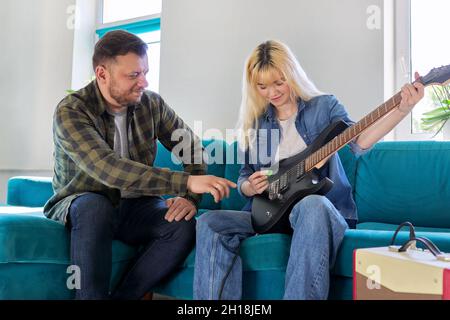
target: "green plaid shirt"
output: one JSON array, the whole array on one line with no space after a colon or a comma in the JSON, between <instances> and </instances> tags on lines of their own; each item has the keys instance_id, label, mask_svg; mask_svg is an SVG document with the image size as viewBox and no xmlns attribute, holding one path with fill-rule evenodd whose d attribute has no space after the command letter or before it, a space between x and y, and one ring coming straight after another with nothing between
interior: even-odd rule
<instances>
[{"instance_id":1,"label":"green plaid shirt","mask_svg":"<svg viewBox=\"0 0 450 320\"><path fill-rule=\"evenodd\" d=\"M194 164L194 151L202 153L201 142L190 129L163 100L158 94L145 90L140 103L128 108L127 128L130 159L118 157L113 150L115 127L114 119L106 110L106 104L95 80L83 88L65 97L58 105L55 111L53 120L54 158L53 195L45 205L44 212L47 217L64 223L71 203L75 198L87 192L99 193L108 197L114 206L118 206L121 196L121 191L127 191L139 196L160 195L174 195L186 197L198 206L201 196L187 191L187 180L190 174L201 175L207 173L202 154L196 156L195 160L201 164ZM189 142L190 155L181 155L184 171L170 171L164 168L152 167L156 154L157 139L170 151L180 142L171 140L174 129L182 129L184 146Z\"/></svg>"}]
</instances>

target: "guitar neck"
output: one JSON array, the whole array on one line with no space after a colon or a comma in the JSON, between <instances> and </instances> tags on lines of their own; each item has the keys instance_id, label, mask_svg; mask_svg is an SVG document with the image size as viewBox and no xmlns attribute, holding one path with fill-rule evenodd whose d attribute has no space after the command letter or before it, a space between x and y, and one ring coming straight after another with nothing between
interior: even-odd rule
<instances>
[{"instance_id":1,"label":"guitar neck","mask_svg":"<svg viewBox=\"0 0 450 320\"><path fill-rule=\"evenodd\" d=\"M298 163L287 170L277 178L273 178L270 183L267 191L269 200L278 199L282 199L283 190L287 190L291 177L295 179L299 179L303 176L305 172L309 172L315 168L320 168L323 163L332 155L352 141L367 129L379 120L394 110L401 102L401 93L399 92L357 123L349 127L340 134ZM432 85L439 85L446 86L450 81L450 65L432 69L426 76L417 78L414 82L419 82L425 86ZM440 97L446 101L448 97Z\"/></svg>"},{"instance_id":2,"label":"guitar neck","mask_svg":"<svg viewBox=\"0 0 450 320\"><path fill-rule=\"evenodd\" d=\"M401 94L399 92L362 119L358 122L348 128L319 149L310 155L305 160L305 172L309 171L315 167L320 163L349 143L357 137L364 131L393 110L401 103Z\"/></svg>"}]
</instances>

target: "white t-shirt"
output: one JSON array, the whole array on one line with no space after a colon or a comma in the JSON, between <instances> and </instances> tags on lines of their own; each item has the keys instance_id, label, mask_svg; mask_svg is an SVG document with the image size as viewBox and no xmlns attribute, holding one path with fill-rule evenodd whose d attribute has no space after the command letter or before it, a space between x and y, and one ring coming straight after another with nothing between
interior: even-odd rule
<instances>
[{"instance_id":1,"label":"white t-shirt","mask_svg":"<svg viewBox=\"0 0 450 320\"><path fill-rule=\"evenodd\" d=\"M130 159L129 150L128 138L127 129L128 131L127 124L127 110L123 111L124 112L116 113L112 112L108 107L107 109L108 113L114 117L115 124L114 145L114 151L119 157L123 158ZM121 190L121 198L137 198L143 196L139 194L136 194L132 192Z\"/></svg>"},{"instance_id":2,"label":"white t-shirt","mask_svg":"<svg viewBox=\"0 0 450 320\"><path fill-rule=\"evenodd\" d=\"M114 150L117 155L123 158L130 158L129 154L127 129L127 111L124 111L120 113L109 113L114 116L115 124L114 146Z\"/></svg>"},{"instance_id":3,"label":"white t-shirt","mask_svg":"<svg viewBox=\"0 0 450 320\"><path fill-rule=\"evenodd\" d=\"M277 160L279 161L293 156L299 153L308 147L298 132L295 123L297 116L298 112L297 112L286 120L279 120L280 128L280 141L279 146L277 152Z\"/></svg>"}]
</instances>

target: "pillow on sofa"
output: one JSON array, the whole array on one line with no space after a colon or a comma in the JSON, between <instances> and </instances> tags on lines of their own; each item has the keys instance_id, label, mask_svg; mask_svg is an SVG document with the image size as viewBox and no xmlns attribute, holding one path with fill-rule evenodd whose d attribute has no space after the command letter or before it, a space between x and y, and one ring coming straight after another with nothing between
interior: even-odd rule
<instances>
[{"instance_id":1,"label":"pillow on sofa","mask_svg":"<svg viewBox=\"0 0 450 320\"><path fill-rule=\"evenodd\" d=\"M408 220L416 226L425 227L450 228L450 202L449 198L450 192L450 142L420 141L412 141L410 142L385 142L377 143L371 151L358 159L355 194L355 199L358 209L359 222L380 222L397 225Z\"/></svg>"}]
</instances>

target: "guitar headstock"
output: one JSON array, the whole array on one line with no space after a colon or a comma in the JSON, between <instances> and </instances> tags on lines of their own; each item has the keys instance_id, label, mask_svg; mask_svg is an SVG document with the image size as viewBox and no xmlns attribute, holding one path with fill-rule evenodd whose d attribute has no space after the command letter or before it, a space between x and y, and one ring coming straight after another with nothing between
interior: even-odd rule
<instances>
[{"instance_id":1,"label":"guitar headstock","mask_svg":"<svg viewBox=\"0 0 450 320\"><path fill-rule=\"evenodd\" d=\"M446 65L448 66L444 66L437 68L432 69L428 74L420 78L421 83L425 85L425 86L432 85L446 85L450 83L450 65Z\"/></svg>"}]
</instances>

